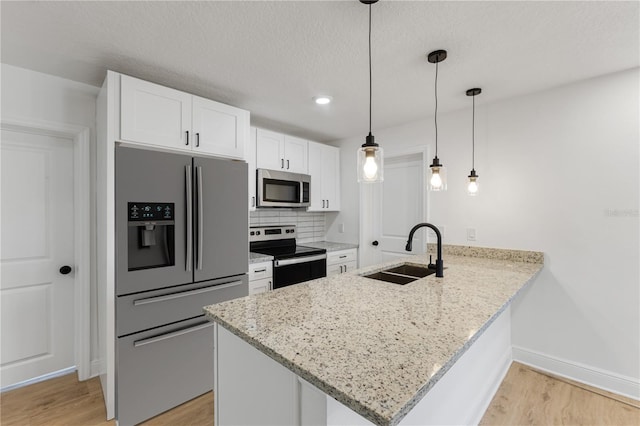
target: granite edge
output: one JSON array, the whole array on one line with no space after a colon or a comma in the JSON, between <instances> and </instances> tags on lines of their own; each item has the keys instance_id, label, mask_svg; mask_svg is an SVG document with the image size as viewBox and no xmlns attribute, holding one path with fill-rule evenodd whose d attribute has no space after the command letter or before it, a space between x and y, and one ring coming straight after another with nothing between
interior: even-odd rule
<instances>
[{"instance_id":1,"label":"granite edge","mask_svg":"<svg viewBox=\"0 0 640 426\"><path fill-rule=\"evenodd\" d=\"M470 246L446 244L442 246L443 258L447 256L455 256L481 258L529 263L540 264L544 263L544 252L520 250ZM427 254L435 254L437 247L436 243L427 243Z\"/></svg>"},{"instance_id":2,"label":"granite edge","mask_svg":"<svg viewBox=\"0 0 640 426\"><path fill-rule=\"evenodd\" d=\"M396 426L422 399L461 357L478 339L488 328L506 309L513 301L524 289L529 287L542 270L544 265L541 264L539 269L532 274L530 278L525 281L522 285L483 325L449 360L446 364L442 366L408 402L388 421L389 426Z\"/></svg>"},{"instance_id":3,"label":"granite edge","mask_svg":"<svg viewBox=\"0 0 640 426\"><path fill-rule=\"evenodd\" d=\"M360 248L358 244L326 241L314 241L316 242L301 243L301 245L312 247L322 248L326 249L328 253L331 252Z\"/></svg>"}]
</instances>

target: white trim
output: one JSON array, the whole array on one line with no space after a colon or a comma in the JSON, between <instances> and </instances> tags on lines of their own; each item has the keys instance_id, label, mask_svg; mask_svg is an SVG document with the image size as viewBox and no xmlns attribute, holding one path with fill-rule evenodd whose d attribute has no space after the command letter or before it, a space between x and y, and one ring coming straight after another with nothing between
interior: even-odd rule
<instances>
[{"instance_id":1,"label":"white trim","mask_svg":"<svg viewBox=\"0 0 640 426\"><path fill-rule=\"evenodd\" d=\"M513 356L514 360L521 363L552 374L617 394L637 400L640 400L640 381L631 377L622 375L609 371L568 360L545 354L518 346L513 346Z\"/></svg>"},{"instance_id":2,"label":"white trim","mask_svg":"<svg viewBox=\"0 0 640 426\"><path fill-rule=\"evenodd\" d=\"M73 373L77 369L74 367L70 367L50 373L30 379L4 387L0 389L0 393L6 392L44 381L58 377Z\"/></svg>"},{"instance_id":3,"label":"white trim","mask_svg":"<svg viewBox=\"0 0 640 426\"><path fill-rule=\"evenodd\" d=\"M91 378L96 377L102 374L104 368L104 364L101 359L95 359L91 361L90 376Z\"/></svg>"},{"instance_id":4,"label":"white trim","mask_svg":"<svg viewBox=\"0 0 640 426\"><path fill-rule=\"evenodd\" d=\"M75 254L74 263L74 309L75 313L74 346L74 354L75 362L78 372L79 380L87 380L90 376L90 310L91 264L90 260L91 248L90 234L91 226L90 181L90 129L86 127L63 123L15 117L2 117L0 125L2 129L18 131L25 133L55 136L72 139L74 144L74 207L76 214L74 221L74 250ZM49 377L49 374L41 377Z\"/></svg>"}]
</instances>

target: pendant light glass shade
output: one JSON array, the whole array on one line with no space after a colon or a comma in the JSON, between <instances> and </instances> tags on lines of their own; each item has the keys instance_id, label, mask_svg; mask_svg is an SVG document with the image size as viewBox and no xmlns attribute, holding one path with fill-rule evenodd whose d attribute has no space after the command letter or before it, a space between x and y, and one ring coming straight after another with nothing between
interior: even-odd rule
<instances>
[{"instance_id":1,"label":"pendant light glass shade","mask_svg":"<svg viewBox=\"0 0 640 426\"><path fill-rule=\"evenodd\" d=\"M447 176L446 169L439 161L437 156L433 159L433 163L429 166L431 171L430 175L429 186L430 191L443 191L447 189Z\"/></svg>"},{"instance_id":2,"label":"pendant light glass shade","mask_svg":"<svg viewBox=\"0 0 640 426\"><path fill-rule=\"evenodd\" d=\"M377 183L383 181L383 150L378 144L374 142L374 137L371 132L372 114L372 82L371 49L371 5L379 0L360 0L360 2L369 6L369 133L364 144L359 149L357 155L357 166L358 182L369 183Z\"/></svg>"},{"instance_id":3,"label":"pendant light glass shade","mask_svg":"<svg viewBox=\"0 0 640 426\"><path fill-rule=\"evenodd\" d=\"M429 184L429 189L432 191L445 191L447 188L447 181L446 170L438 158L438 132L437 121L438 101L437 92L438 70L438 64L446 59L448 53L444 50L437 50L427 54L428 62L436 64L435 85L435 111L434 115L435 135L435 156L431 165L429 166L431 170Z\"/></svg>"},{"instance_id":4,"label":"pendant light glass shade","mask_svg":"<svg viewBox=\"0 0 640 426\"><path fill-rule=\"evenodd\" d=\"M472 96L473 100L472 115L472 168L468 177L467 191L468 195L473 196L477 196L479 189L478 180L478 176L475 170L475 96L481 93L482 90L479 88L474 88L466 91L466 96Z\"/></svg>"},{"instance_id":5,"label":"pendant light glass shade","mask_svg":"<svg viewBox=\"0 0 640 426\"><path fill-rule=\"evenodd\" d=\"M358 151L358 182L372 183L375 182L382 182L384 169L383 164L383 149L374 143L369 144L369 138L373 139L373 135L367 136L367 141Z\"/></svg>"}]
</instances>

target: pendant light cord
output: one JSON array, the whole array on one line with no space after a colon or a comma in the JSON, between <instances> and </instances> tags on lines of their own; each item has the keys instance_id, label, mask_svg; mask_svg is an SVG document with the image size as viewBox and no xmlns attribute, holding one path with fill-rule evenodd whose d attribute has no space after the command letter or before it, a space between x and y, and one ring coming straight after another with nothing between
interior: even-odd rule
<instances>
[{"instance_id":1,"label":"pendant light cord","mask_svg":"<svg viewBox=\"0 0 640 426\"><path fill-rule=\"evenodd\" d=\"M475 168L475 96L476 95L472 96L473 100L472 115L472 170L476 169Z\"/></svg>"},{"instance_id":2,"label":"pendant light cord","mask_svg":"<svg viewBox=\"0 0 640 426\"><path fill-rule=\"evenodd\" d=\"M372 122L372 69L371 38L371 4L369 4L369 84L369 125L369 133L371 136Z\"/></svg>"},{"instance_id":3,"label":"pendant light cord","mask_svg":"<svg viewBox=\"0 0 640 426\"><path fill-rule=\"evenodd\" d=\"M437 86L438 76L438 62L436 62L435 86L435 113L434 117L435 129L435 156L437 159L438 149L438 132L437 121L438 101L437 90L438 84Z\"/></svg>"}]
</instances>

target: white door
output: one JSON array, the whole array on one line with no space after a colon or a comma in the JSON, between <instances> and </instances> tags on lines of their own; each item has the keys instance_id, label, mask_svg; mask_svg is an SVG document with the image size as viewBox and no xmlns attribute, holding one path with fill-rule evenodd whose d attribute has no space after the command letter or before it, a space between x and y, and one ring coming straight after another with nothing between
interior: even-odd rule
<instances>
[{"instance_id":1,"label":"white door","mask_svg":"<svg viewBox=\"0 0 640 426\"><path fill-rule=\"evenodd\" d=\"M382 184L364 184L362 197L363 203L362 215L363 225L361 267L388 261L398 258L426 252L426 244L423 228L414 235L412 252L405 251L406 242L412 226L425 221L425 191L424 162L421 155L410 155L385 158L384 169L384 180Z\"/></svg>"},{"instance_id":2,"label":"white door","mask_svg":"<svg viewBox=\"0 0 640 426\"><path fill-rule=\"evenodd\" d=\"M0 386L4 387L43 375L74 366L74 256L73 141L63 138L12 131L2 129L1 149L1 252L0 265L1 349ZM72 266L72 272L66 275L60 273L60 268L65 265Z\"/></svg>"}]
</instances>

